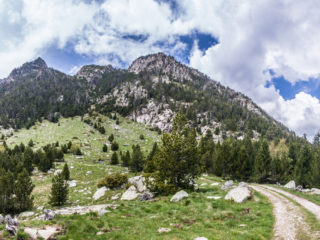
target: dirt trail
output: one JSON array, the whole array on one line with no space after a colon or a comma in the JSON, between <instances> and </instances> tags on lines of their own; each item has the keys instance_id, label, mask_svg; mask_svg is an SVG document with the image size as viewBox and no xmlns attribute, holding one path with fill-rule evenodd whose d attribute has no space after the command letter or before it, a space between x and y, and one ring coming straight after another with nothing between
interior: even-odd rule
<instances>
[{"instance_id":1,"label":"dirt trail","mask_svg":"<svg viewBox=\"0 0 320 240\"><path fill-rule=\"evenodd\" d=\"M273 206L273 212L275 217L274 234L274 240L284 240L307 239L319 239L320 237L319 232L313 232L306 222L304 213L302 212L300 208L286 198L277 193L265 188L261 186L253 185L252 188L258 192L264 195L269 199Z\"/></svg>"},{"instance_id":2,"label":"dirt trail","mask_svg":"<svg viewBox=\"0 0 320 240\"><path fill-rule=\"evenodd\" d=\"M283 190L276 188L268 186L264 186L270 190L280 193L289 198L297 202L298 203L310 212L315 215L315 216L318 220L320 223L320 206L310 201L298 196L292 194Z\"/></svg>"}]
</instances>

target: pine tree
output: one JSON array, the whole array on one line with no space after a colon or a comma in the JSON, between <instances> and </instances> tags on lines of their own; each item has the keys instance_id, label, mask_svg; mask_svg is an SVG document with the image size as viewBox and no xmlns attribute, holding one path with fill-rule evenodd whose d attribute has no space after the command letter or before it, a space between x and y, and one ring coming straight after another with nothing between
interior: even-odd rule
<instances>
[{"instance_id":1,"label":"pine tree","mask_svg":"<svg viewBox=\"0 0 320 240\"><path fill-rule=\"evenodd\" d=\"M29 142L28 141L28 146L31 147L35 146L34 145L33 140L31 138Z\"/></svg>"},{"instance_id":2,"label":"pine tree","mask_svg":"<svg viewBox=\"0 0 320 240\"><path fill-rule=\"evenodd\" d=\"M144 158L143 153L142 153L139 145L137 144L132 146L133 152L132 150L131 160L129 166L129 167L132 172L141 172L143 170L144 166Z\"/></svg>"},{"instance_id":3,"label":"pine tree","mask_svg":"<svg viewBox=\"0 0 320 240\"><path fill-rule=\"evenodd\" d=\"M108 138L109 142L113 142L114 138L114 135L112 133Z\"/></svg>"},{"instance_id":4,"label":"pine tree","mask_svg":"<svg viewBox=\"0 0 320 240\"><path fill-rule=\"evenodd\" d=\"M24 168L22 172L18 174L17 180L15 184L14 192L16 197L15 196L14 207L16 212L20 212L32 209L33 205L33 196L31 196L34 186L32 183L31 178L29 175L28 171Z\"/></svg>"},{"instance_id":5,"label":"pine tree","mask_svg":"<svg viewBox=\"0 0 320 240\"><path fill-rule=\"evenodd\" d=\"M254 175L256 181L259 182L266 182L266 180L270 177L271 173L271 158L269 150L268 142L265 140L263 140L260 144L260 148L259 148L255 162L255 168Z\"/></svg>"},{"instance_id":6,"label":"pine tree","mask_svg":"<svg viewBox=\"0 0 320 240\"><path fill-rule=\"evenodd\" d=\"M305 145L304 145L299 155L297 163L295 167L294 174L296 183L305 187L307 186L310 187L312 186L312 167L313 157L312 152L309 146Z\"/></svg>"},{"instance_id":7,"label":"pine tree","mask_svg":"<svg viewBox=\"0 0 320 240\"><path fill-rule=\"evenodd\" d=\"M108 148L106 144L103 144L103 149L102 147L103 152L107 152L108 150Z\"/></svg>"},{"instance_id":8,"label":"pine tree","mask_svg":"<svg viewBox=\"0 0 320 240\"><path fill-rule=\"evenodd\" d=\"M144 170L144 172L150 173L155 171L155 166L154 159L153 159L158 149L157 143L155 142L151 151L147 157L146 160Z\"/></svg>"},{"instance_id":9,"label":"pine tree","mask_svg":"<svg viewBox=\"0 0 320 240\"><path fill-rule=\"evenodd\" d=\"M61 172L58 175L53 177L52 182L51 193L49 203L53 206L61 206L67 201L68 195L68 185L66 181L65 182L64 177Z\"/></svg>"},{"instance_id":10,"label":"pine tree","mask_svg":"<svg viewBox=\"0 0 320 240\"><path fill-rule=\"evenodd\" d=\"M123 167L129 167L129 163L131 162L130 152L127 150L126 154L124 154L121 156L122 164Z\"/></svg>"},{"instance_id":11,"label":"pine tree","mask_svg":"<svg viewBox=\"0 0 320 240\"><path fill-rule=\"evenodd\" d=\"M113 141L111 145L111 150L113 151L117 151L119 148L119 144L115 141Z\"/></svg>"},{"instance_id":12,"label":"pine tree","mask_svg":"<svg viewBox=\"0 0 320 240\"><path fill-rule=\"evenodd\" d=\"M14 212L14 202L12 198L12 196L14 192L14 178L12 173L11 172L7 172L5 169L1 168L0 169L0 212L3 213L7 213Z\"/></svg>"},{"instance_id":13,"label":"pine tree","mask_svg":"<svg viewBox=\"0 0 320 240\"><path fill-rule=\"evenodd\" d=\"M117 165L119 163L118 156L117 152L113 152L111 159L111 164L113 165Z\"/></svg>"},{"instance_id":14,"label":"pine tree","mask_svg":"<svg viewBox=\"0 0 320 240\"><path fill-rule=\"evenodd\" d=\"M67 162L66 164L65 162L64 167L62 173L62 174L64 178L64 180L69 181L70 179L70 172L68 166Z\"/></svg>"}]
</instances>

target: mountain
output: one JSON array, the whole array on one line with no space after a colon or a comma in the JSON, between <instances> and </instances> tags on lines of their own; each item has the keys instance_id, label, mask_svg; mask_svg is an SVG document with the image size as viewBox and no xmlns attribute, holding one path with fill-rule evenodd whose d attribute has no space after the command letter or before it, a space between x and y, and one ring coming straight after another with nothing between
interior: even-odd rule
<instances>
[{"instance_id":1,"label":"mountain","mask_svg":"<svg viewBox=\"0 0 320 240\"><path fill-rule=\"evenodd\" d=\"M191 125L200 133L205 133L207 129L211 129L216 140L231 136L242 138L246 135L255 138L263 136L269 139L284 137L288 137L295 134L271 117L246 96L222 85L197 70L180 63L173 58L162 53L140 57L133 62L128 69L116 69L110 65L106 66L91 65L83 66L75 76L70 76L54 69L48 68L45 62L40 58L14 69L6 79L1 80L0 89L0 124L5 127L19 128L25 126L31 126L34 122L44 118L54 121L61 116L65 117L83 114L93 109L103 113L115 111L135 121L151 125L152 128L167 131L171 130L173 119L179 110L186 113Z\"/></svg>"}]
</instances>

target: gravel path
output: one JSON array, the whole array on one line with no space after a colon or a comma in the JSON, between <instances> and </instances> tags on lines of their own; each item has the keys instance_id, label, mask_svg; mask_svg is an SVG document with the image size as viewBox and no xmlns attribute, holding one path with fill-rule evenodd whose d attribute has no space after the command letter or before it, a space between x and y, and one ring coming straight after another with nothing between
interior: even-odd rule
<instances>
[{"instance_id":1,"label":"gravel path","mask_svg":"<svg viewBox=\"0 0 320 240\"><path fill-rule=\"evenodd\" d=\"M289 198L297 202L298 203L310 212L315 215L315 216L320 222L320 206L310 201L298 196L292 194L286 191L276 188L268 186L264 186L270 190L280 193Z\"/></svg>"},{"instance_id":2,"label":"gravel path","mask_svg":"<svg viewBox=\"0 0 320 240\"><path fill-rule=\"evenodd\" d=\"M313 233L308 225L305 220L305 217L300 208L290 201L284 197L277 193L265 188L261 186L253 185L252 188L258 192L266 196L273 205L273 212L275 217L274 234L274 240L287 240L304 239L307 235L309 237L306 239L319 239L319 233Z\"/></svg>"}]
</instances>

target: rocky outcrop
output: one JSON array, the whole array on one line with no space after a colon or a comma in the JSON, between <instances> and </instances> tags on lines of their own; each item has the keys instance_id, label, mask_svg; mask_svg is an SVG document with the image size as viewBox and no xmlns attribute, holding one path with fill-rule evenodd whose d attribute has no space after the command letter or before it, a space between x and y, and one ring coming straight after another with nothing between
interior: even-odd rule
<instances>
[{"instance_id":1,"label":"rocky outcrop","mask_svg":"<svg viewBox=\"0 0 320 240\"><path fill-rule=\"evenodd\" d=\"M9 215L6 215L5 218L6 226L6 230L12 235L16 235L18 230L18 226L19 224L17 218L13 218Z\"/></svg>"},{"instance_id":2,"label":"rocky outcrop","mask_svg":"<svg viewBox=\"0 0 320 240\"><path fill-rule=\"evenodd\" d=\"M98 200L104 196L105 194L109 189L104 186L104 187L99 188L94 194L93 196L93 200Z\"/></svg>"},{"instance_id":3,"label":"rocky outcrop","mask_svg":"<svg viewBox=\"0 0 320 240\"><path fill-rule=\"evenodd\" d=\"M177 202L183 199L188 197L189 196L188 193L183 190L180 191L173 195L171 199L170 198L170 202Z\"/></svg>"},{"instance_id":4,"label":"rocky outcrop","mask_svg":"<svg viewBox=\"0 0 320 240\"><path fill-rule=\"evenodd\" d=\"M242 203L248 199L252 196L252 193L249 187L243 186L239 186L229 191L227 195L225 196L225 200L231 200L238 203Z\"/></svg>"},{"instance_id":5,"label":"rocky outcrop","mask_svg":"<svg viewBox=\"0 0 320 240\"><path fill-rule=\"evenodd\" d=\"M234 184L233 180L228 180L230 181L225 182L221 187L222 190L226 190L231 189L234 185Z\"/></svg>"},{"instance_id":6,"label":"rocky outcrop","mask_svg":"<svg viewBox=\"0 0 320 240\"><path fill-rule=\"evenodd\" d=\"M46 240L51 239L56 239L52 237L61 230L59 228L55 226L47 226L45 227L40 229L38 228L30 228L28 227L24 229L24 232L29 235L32 239L42 239Z\"/></svg>"},{"instance_id":7,"label":"rocky outcrop","mask_svg":"<svg viewBox=\"0 0 320 240\"><path fill-rule=\"evenodd\" d=\"M121 198L121 200L123 200L130 201L135 199L140 195L137 190L135 186L131 185L133 186L130 186L128 190L124 192Z\"/></svg>"},{"instance_id":8,"label":"rocky outcrop","mask_svg":"<svg viewBox=\"0 0 320 240\"><path fill-rule=\"evenodd\" d=\"M77 72L76 77L79 78L83 78L85 79L90 83L97 79L101 79L102 78L104 73L115 71L117 69L115 69L110 65L105 66L93 65L85 65Z\"/></svg>"},{"instance_id":9,"label":"rocky outcrop","mask_svg":"<svg viewBox=\"0 0 320 240\"><path fill-rule=\"evenodd\" d=\"M290 189L296 189L296 185L294 180L292 180L288 182L284 187Z\"/></svg>"}]
</instances>

